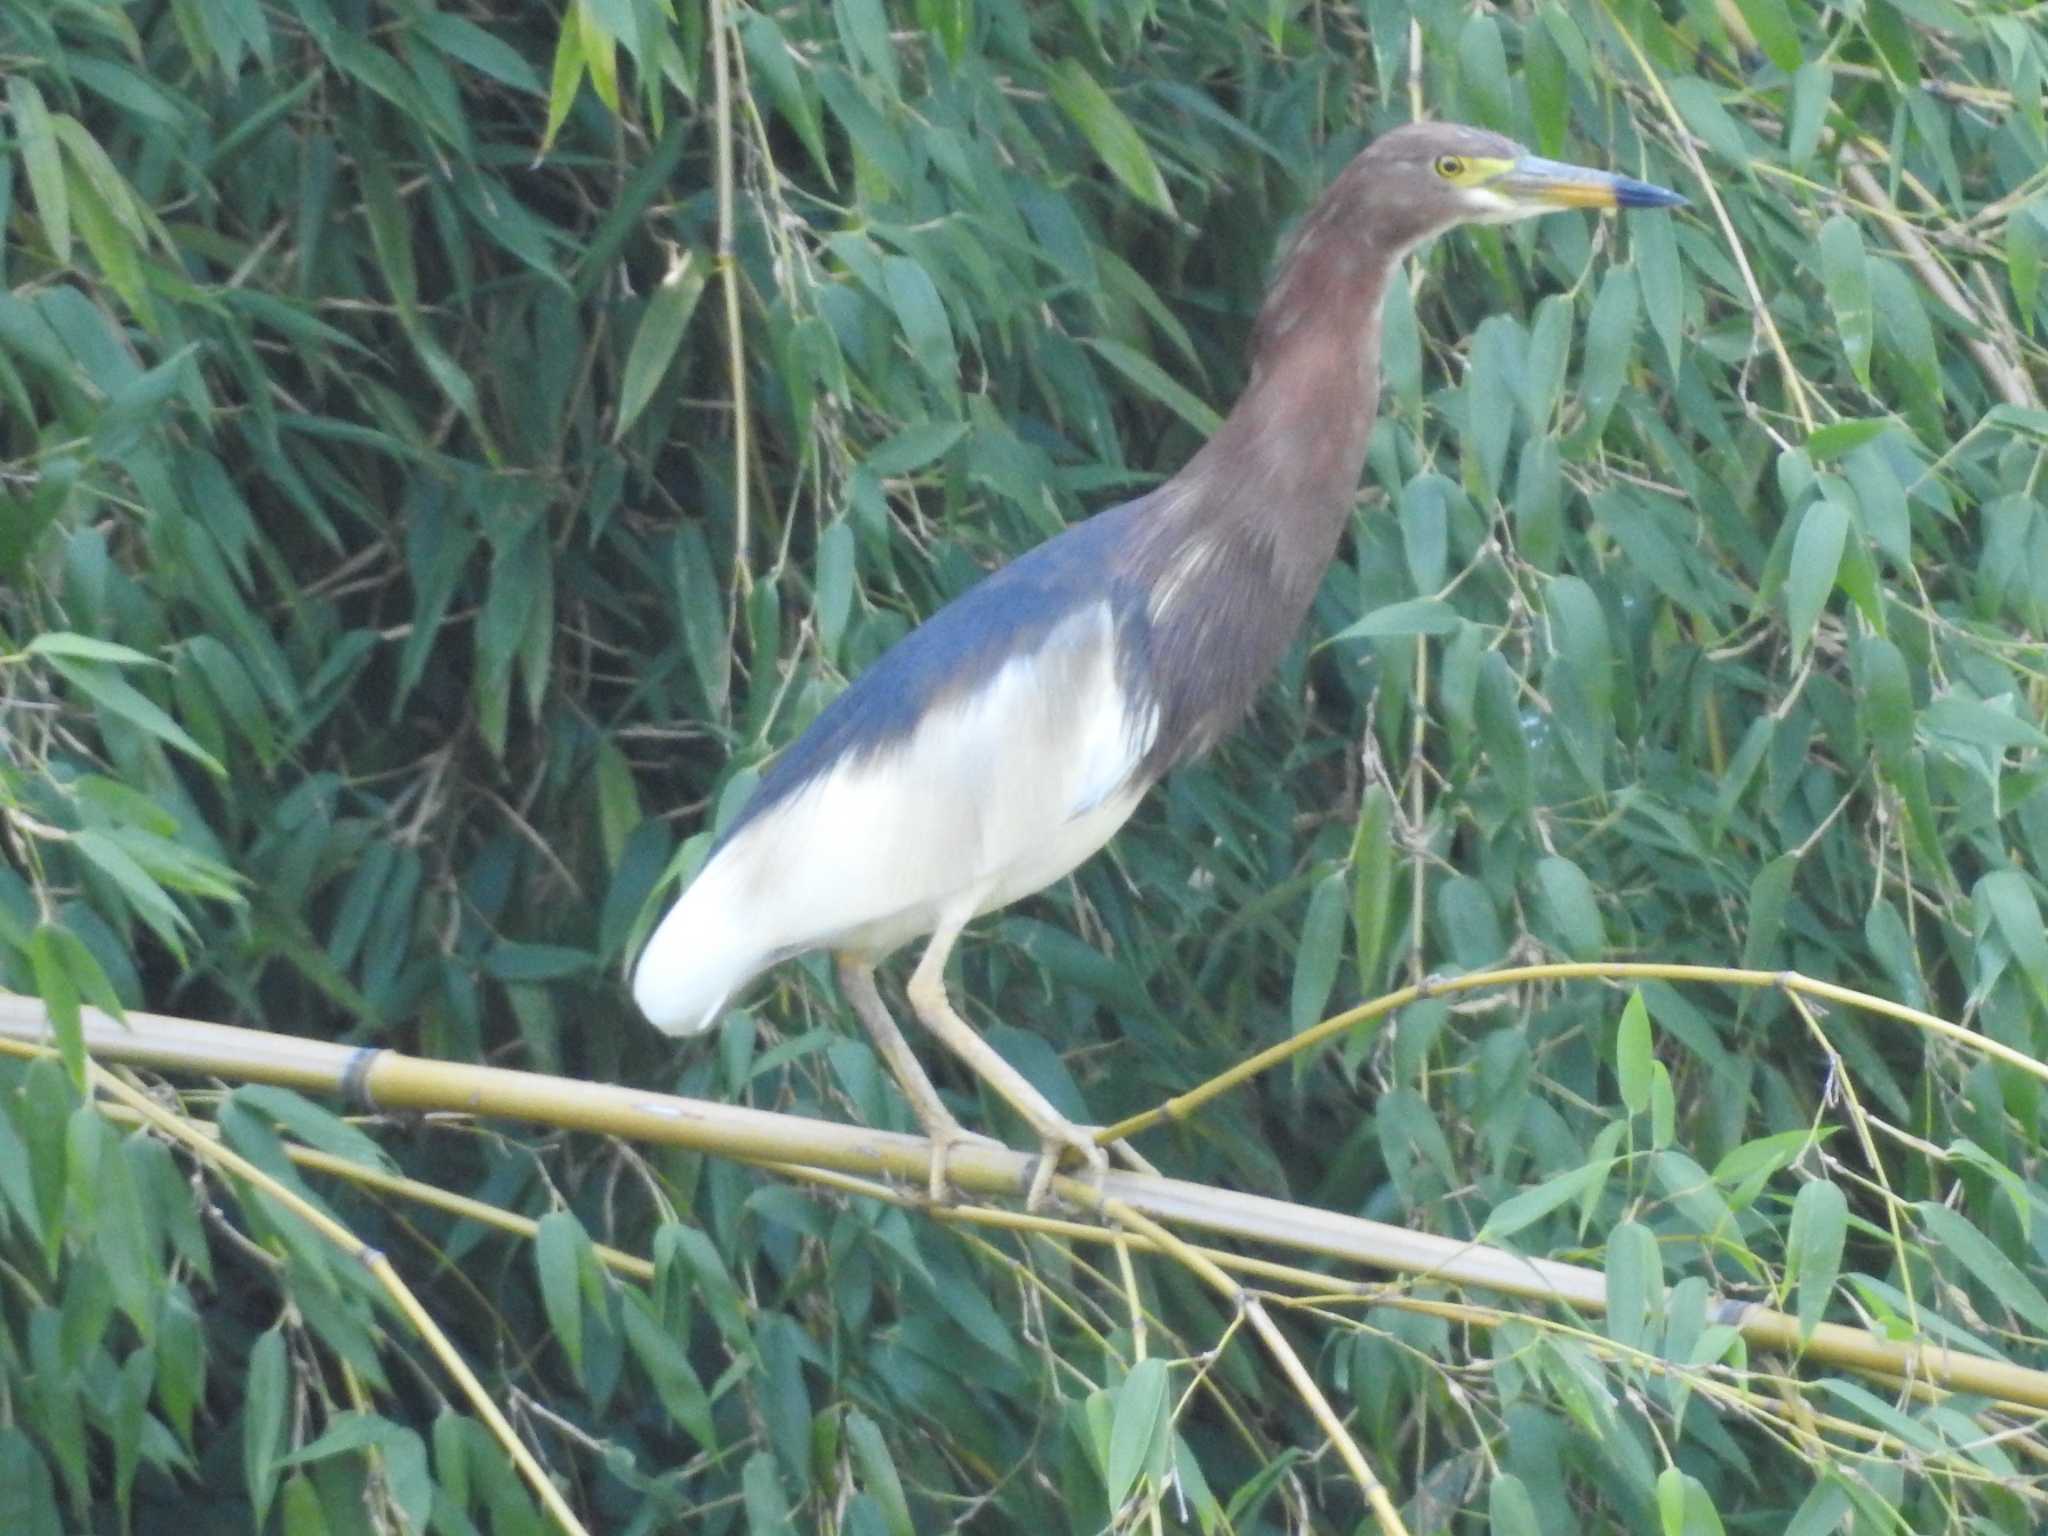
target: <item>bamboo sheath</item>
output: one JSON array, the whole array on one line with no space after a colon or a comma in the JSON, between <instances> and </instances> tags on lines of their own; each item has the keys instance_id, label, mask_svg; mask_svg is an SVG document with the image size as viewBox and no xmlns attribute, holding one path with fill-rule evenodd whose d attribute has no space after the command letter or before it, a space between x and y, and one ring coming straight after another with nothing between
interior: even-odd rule
<instances>
[{"instance_id":1,"label":"bamboo sheath","mask_svg":"<svg viewBox=\"0 0 2048 1536\"><path fill-rule=\"evenodd\" d=\"M586 1131L754 1162L804 1164L896 1180L922 1190L928 1177L929 1144L920 1137L581 1080L413 1057L392 1050L354 1047L157 1014L130 1011L123 1023L89 1007L82 1012L86 1048L101 1061L349 1096L374 1109L465 1113ZM1100 1194L1159 1222L1323 1256L1385 1272L1597 1312L1605 1310L1605 1278L1597 1271L1253 1195L1153 1175L1113 1170L1103 1180ZM1795 1318L1762 1306L1728 1302L1715 1320L1732 1324L1753 1348L1806 1356L1839 1366L2048 1410L2048 1373L1935 1346L1891 1342L1848 1326L1822 1323L1802 1348ZM1037 1155L972 1141L953 1148L947 1175L966 1194L1021 1196L1030 1183ZM43 1047L54 1043L47 1015L38 999L0 993L0 1038Z\"/></svg>"}]
</instances>

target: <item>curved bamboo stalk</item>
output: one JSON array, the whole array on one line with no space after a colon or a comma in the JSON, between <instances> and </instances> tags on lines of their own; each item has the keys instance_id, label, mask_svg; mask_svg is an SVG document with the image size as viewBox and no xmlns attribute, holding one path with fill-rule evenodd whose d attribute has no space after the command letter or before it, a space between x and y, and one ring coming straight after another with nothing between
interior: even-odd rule
<instances>
[{"instance_id":1,"label":"curved bamboo stalk","mask_svg":"<svg viewBox=\"0 0 2048 1536\"><path fill-rule=\"evenodd\" d=\"M1659 980L1716 984L1753 989L1778 988L1906 1022L2048 1083L2048 1065L2010 1046L1915 1007L1793 972L1654 962L1561 962L1502 968L1449 977L1431 977L1339 1013L1257 1053L1203 1083L1144 1112L1102 1129L1097 1138L1106 1143L1129 1137L1165 1122L1183 1120L1213 1099L1297 1055L1360 1025L1427 998L1527 983L1579 980Z\"/></svg>"}]
</instances>

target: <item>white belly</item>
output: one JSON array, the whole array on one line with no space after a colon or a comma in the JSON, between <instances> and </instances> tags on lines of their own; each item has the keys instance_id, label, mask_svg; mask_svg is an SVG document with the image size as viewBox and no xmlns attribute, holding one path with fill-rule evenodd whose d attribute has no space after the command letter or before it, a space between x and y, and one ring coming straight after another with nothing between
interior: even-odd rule
<instances>
[{"instance_id":1,"label":"white belly","mask_svg":"<svg viewBox=\"0 0 2048 1536\"><path fill-rule=\"evenodd\" d=\"M921 935L1016 900L1061 878L1102 846L1127 819L1148 786L1136 776L1156 724L1146 710L1133 710L1118 683L1111 614L1099 606L1063 622L1030 654L1014 658L988 679L936 704L905 741L841 761L781 803L766 809L719 851L655 931L635 976L636 999L654 1022L676 1030L707 1027L733 989L773 960L809 949L833 948L876 958Z\"/></svg>"}]
</instances>

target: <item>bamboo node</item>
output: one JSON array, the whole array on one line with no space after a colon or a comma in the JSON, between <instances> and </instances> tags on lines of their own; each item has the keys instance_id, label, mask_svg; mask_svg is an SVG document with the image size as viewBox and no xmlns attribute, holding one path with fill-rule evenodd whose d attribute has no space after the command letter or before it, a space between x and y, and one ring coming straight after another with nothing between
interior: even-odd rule
<instances>
[{"instance_id":1,"label":"bamboo node","mask_svg":"<svg viewBox=\"0 0 2048 1536\"><path fill-rule=\"evenodd\" d=\"M365 1046L357 1049L351 1054L342 1072L339 1087L344 1100L369 1113L380 1109L370 1085L371 1071L378 1057L384 1054L384 1048Z\"/></svg>"}]
</instances>

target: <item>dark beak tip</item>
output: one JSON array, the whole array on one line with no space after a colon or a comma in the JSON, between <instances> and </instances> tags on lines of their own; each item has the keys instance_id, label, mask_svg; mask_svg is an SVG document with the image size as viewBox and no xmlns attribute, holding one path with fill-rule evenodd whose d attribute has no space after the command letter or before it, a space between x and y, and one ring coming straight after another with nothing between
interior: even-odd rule
<instances>
[{"instance_id":1,"label":"dark beak tip","mask_svg":"<svg viewBox=\"0 0 2048 1536\"><path fill-rule=\"evenodd\" d=\"M1682 208L1691 206L1689 200L1680 194L1652 184L1631 180L1624 180L1616 187L1616 202L1621 208Z\"/></svg>"}]
</instances>

